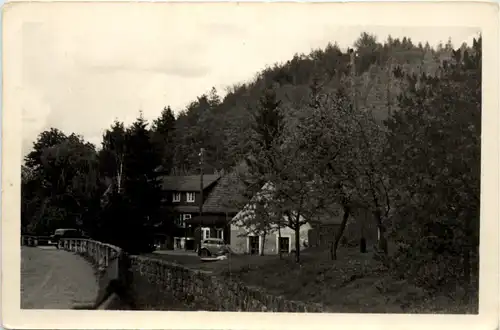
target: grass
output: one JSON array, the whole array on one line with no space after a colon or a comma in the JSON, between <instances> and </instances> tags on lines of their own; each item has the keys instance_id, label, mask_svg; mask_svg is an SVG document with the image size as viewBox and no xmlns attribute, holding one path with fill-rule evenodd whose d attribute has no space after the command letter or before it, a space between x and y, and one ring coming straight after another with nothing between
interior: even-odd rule
<instances>
[{"instance_id":1,"label":"grass","mask_svg":"<svg viewBox=\"0 0 500 330\"><path fill-rule=\"evenodd\" d=\"M216 274L223 274L227 272L240 271L249 267L255 267L260 265L264 265L277 259L277 256L261 256L239 255L231 255L228 259L224 260L207 262L201 261L199 257L194 255L170 254L158 254L152 253L145 256L168 261L185 266L193 269L207 271Z\"/></svg>"},{"instance_id":2,"label":"grass","mask_svg":"<svg viewBox=\"0 0 500 330\"><path fill-rule=\"evenodd\" d=\"M340 248L337 260L331 261L327 250L311 249L301 252L301 261L298 265L292 256L285 256L281 259L277 256L262 256L234 255L226 260L214 262L201 262L197 256L173 255L161 255L153 254L152 256L187 266L191 268L204 270L229 279L234 278L249 285L263 288L271 294L280 295L292 300L320 303L326 306L332 312L348 313L352 312L387 313L477 313L477 304L463 305L446 296L431 296L422 289L402 280L393 278L373 256L370 252L361 255L356 248Z\"/></svg>"}]
</instances>

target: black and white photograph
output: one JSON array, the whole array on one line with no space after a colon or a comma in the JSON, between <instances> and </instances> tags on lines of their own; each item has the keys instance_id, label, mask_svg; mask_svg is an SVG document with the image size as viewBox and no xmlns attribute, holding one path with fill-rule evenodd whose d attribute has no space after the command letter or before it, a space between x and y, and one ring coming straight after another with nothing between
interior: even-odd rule
<instances>
[{"instance_id":1,"label":"black and white photograph","mask_svg":"<svg viewBox=\"0 0 500 330\"><path fill-rule=\"evenodd\" d=\"M448 6L429 3L414 12L429 14L414 18L404 4L345 4L273 3L125 3L36 2L6 4L3 20L4 75L2 197L3 271L19 272L14 282L1 284L15 296L17 328L35 324L23 313L38 312L73 313L66 325L83 326L93 311L114 311L106 325L116 328L133 326L124 320L134 318L134 327L151 328L132 312L204 312L235 312L247 321L275 315L350 315L352 323L372 315L459 316L488 317L492 326L498 318L498 244L498 66L498 32L494 6L477 4L478 12L491 14L466 22L467 9L459 7L452 24L446 24ZM207 328L225 328L209 313L195 314ZM194 316L177 316L176 324ZM63 325L53 320L52 328ZM157 327L174 327L162 322Z\"/></svg>"}]
</instances>

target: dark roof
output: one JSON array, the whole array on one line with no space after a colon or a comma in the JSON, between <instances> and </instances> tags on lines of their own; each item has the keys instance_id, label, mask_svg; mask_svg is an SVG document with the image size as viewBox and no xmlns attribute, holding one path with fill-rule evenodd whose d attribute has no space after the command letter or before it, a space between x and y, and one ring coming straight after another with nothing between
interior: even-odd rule
<instances>
[{"instance_id":1,"label":"dark roof","mask_svg":"<svg viewBox=\"0 0 500 330\"><path fill-rule=\"evenodd\" d=\"M206 198L203 205L203 213L202 217L207 217L216 216L213 214L221 214L228 213L232 215L236 214L249 202L248 197L244 196L245 188L243 183L240 179L242 175L244 176L247 170L247 165L243 162L236 166L228 173L221 177L218 175L204 175L204 184L205 188L216 182L216 184ZM342 219L342 210L339 205L331 204L328 211L325 211L324 214L316 213L318 215L313 219L309 219L310 223L326 225L337 225L341 223ZM199 205L179 205L174 207L177 212L186 213L199 213ZM192 184L195 189L186 189L188 191L199 190L199 176L169 176L168 178L188 178L193 181L184 185ZM198 216L189 219L187 223L199 221ZM177 190L181 192L186 190ZM175 180L171 181L180 182Z\"/></svg>"},{"instance_id":2,"label":"dark roof","mask_svg":"<svg viewBox=\"0 0 500 330\"><path fill-rule=\"evenodd\" d=\"M342 221L342 215L335 216L333 215L326 215L324 216L320 216L319 219L315 219L315 221L311 221L311 224L318 224L323 226L336 225L340 225Z\"/></svg>"},{"instance_id":3,"label":"dark roof","mask_svg":"<svg viewBox=\"0 0 500 330\"><path fill-rule=\"evenodd\" d=\"M321 212L318 212L316 217L309 222L313 225L329 226L332 225L340 225L342 221L343 215L343 210L340 204L331 203L327 209ZM366 216L371 217L370 212L362 208L357 207L353 206L355 207L351 207L350 213L350 217L348 223L354 219L358 219L359 218L362 222ZM366 220L371 222L371 219Z\"/></svg>"},{"instance_id":4,"label":"dark roof","mask_svg":"<svg viewBox=\"0 0 500 330\"><path fill-rule=\"evenodd\" d=\"M188 176L165 176L161 177L162 183L162 188L167 191L172 191L191 192L200 190L200 175L190 175ZM212 174L208 175L203 175L203 189L206 189L216 182L221 176Z\"/></svg>"},{"instance_id":5,"label":"dark roof","mask_svg":"<svg viewBox=\"0 0 500 330\"><path fill-rule=\"evenodd\" d=\"M311 220L321 224L322 225L337 225L341 223L342 221L343 212L341 207L337 204L333 204L329 205L328 209L323 211L324 212L317 212L317 216L316 219L311 219Z\"/></svg>"},{"instance_id":6,"label":"dark roof","mask_svg":"<svg viewBox=\"0 0 500 330\"><path fill-rule=\"evenodd\" d=\"M207 197L203 205L203 212L212 213L235 213L239 212L243 204L244 198L243 193L244 189L243 184L239 179L239 168L237 168L219 179L217 184Z\"/></svg>"}]
</instances>

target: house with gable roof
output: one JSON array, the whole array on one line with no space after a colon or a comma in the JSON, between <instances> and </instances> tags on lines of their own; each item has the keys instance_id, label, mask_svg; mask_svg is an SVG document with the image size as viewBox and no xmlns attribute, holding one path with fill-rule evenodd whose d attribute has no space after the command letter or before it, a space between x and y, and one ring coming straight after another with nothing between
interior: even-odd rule
<instances>
[{"instance_id":1,"label":"house with gable roof","mask_svg":"<svg viewBox=\"0 0 500 330\"><path fill-rule=\"evenodd\" d=\"M175 226L172 239L174 249L179 249L196 251L201 240L209 238L220 238L230 245L230 221L239 211L237 204L231 202L238 194L236 175L234 171L225 174L222 170L219 174L203 174L203 188L201 188L201 175L176 176L166 175L160 176L164 193L164 201L171 209L168 222L173 219ZM160 247L168 238L164 237Z\"/></svg>"},{"instance_id":2,"label":"house with gable roof","mask_svg":"<svg viewBox=\"0 0 500 330\"><path fill-rule=\"evenodd\" d=\"M231 223L231 250L236 253L250 254L255 255L264 254L269 255L281 253L284 254L292 253L296 248L296 234L294 230L286 225L289 219L284 215L280 227L274 224L267 232L265 236L261 232L247 225L255 222L251 218L258 216L255 210L257 199L263 199L272 198L270 193L273 189L271 183L266 183L236 215ZM328 214L323 214L319 213L314 218L306 219L300 215L301 221L306 222L301 227L299 231L300 248L301 250L311 246L323 246L327 245L329 240L333 239L335 231L339 229L342 218L341 214L337 212L332 212ZM292 210L292 217L296 216Z\"/></svg>"},{"instance_id":3,"label":"house with gable roof","mask_svg":"<svg viewBox=\"0 0 500 330\"><path fill-rule=\"evenodd\" d=\"M226 174L222 173L207 175L203 175L203 189L201 189L200 175L180 176L162 176L162 183L166 201L172 206L176 228L173 239L173 248L178 249L195 251L201 240L209 238L216 238L223 239L231 248L232 252L247 254L266 254L291 253L295 248L295 232L290 228L284 225L279 228L274 228L268 232L265 238L243 225L240 217L256 216L251 209L252 204L251 199L242 195L243 188L237 172L242 168L238 167ZM329 246L334 238L335 232L339 230L342 219L342 211L340 206L332 205L331 210L322 214L318 213L313 219L304 219L308 222L301 227L299 236L301 249L313 246ZM371 221L367 219L361 219L358 214L355 219L351 219L348 224L344 235L353 240L359 241L360 235L372 237L369 233L373 233ZM252 198L258 197L266 188L265 184ZM282 223L286 223L287 219L283 219Z\"/></svg>"},{"instance_id":4,"label":"house with gable roof","mask_svg":"<svg viewBox=\"0 0 500 330\"><path fill-rule=\"evenodd\" d=\"M163 190L165 204L171 206L173 221L175 225L172 238L174 249L178 249L195 250L195 227L190 222L191 219L200 215L201 208L220 178L219 174L205 174L203 177L203 187L201 184L201 179L200 175L175 176L162 176L160 178Z\"/></svg>"}]
</instances>

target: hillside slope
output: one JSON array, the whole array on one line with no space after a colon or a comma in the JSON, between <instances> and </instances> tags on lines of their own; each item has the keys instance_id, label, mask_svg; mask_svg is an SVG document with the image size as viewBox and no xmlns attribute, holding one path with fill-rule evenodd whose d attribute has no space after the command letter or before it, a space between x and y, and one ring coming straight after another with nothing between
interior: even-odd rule
<instances>
[{"instance_id":1,"label":"hillside slope","mask_svg":"<svg viewBox=\"0 0 500 330\"><path fill-rule=\"evenodd\" d=\"M233 86L222 101L214 88L208 95L201 95L179 114L177 121L175 163L176 172L191 173L198 171L198 153L201 147L206 149L206 171L210 173L215 169L227 168L237 163L246 152L253 112L264 89L270 86L274 87L289 120L308 115L301 110L308 101L310 84L313 79L320 79L324 89L334 89L351 86L351 73L350 56L347 52L343 52L335 45L329 44L323 49L312 50L308 55L296 54L287 62L269 67L259 72L252 82ZM385 42L379 42L371 35L363 33L354 44L358 55L355 61L355 81L357 100L360 107L372 110L376 118L383 120L392 112L397 111L397 98L403 86L401 81L395 76L394 71L399 69L408 72L419 74L424 72L433 75L438 74L438 67L443 60L450 58L452 47L451 43L434 49L427 45L414 45L409 38L397 39L388 38Z\"/></svg>"}]
</instances>

